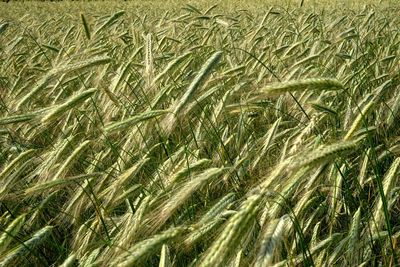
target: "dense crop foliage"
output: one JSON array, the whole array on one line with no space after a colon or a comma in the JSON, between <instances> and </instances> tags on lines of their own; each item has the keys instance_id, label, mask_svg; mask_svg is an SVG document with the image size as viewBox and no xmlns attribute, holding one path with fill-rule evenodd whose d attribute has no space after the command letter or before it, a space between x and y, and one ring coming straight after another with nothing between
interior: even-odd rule
<instances>
[{"instance_id":1,"label":"dense crop foliage","mask_svg":"<svg viewBox=\"0 0 400 267\"><path fill-rule=\"evenodd\" d=\"M15 17L11 8L7 17L0 20L0 266L58 266L245 266L347 266L394 265L398 264L400 233L400 35L398 6L332 10L269 7L262 11L228 10L213 6L206 8L187 5L169 12L137 10L85 10L81 14L48 12L44 3L32 16ZM21 5L16 13L24 13Z\"/></svg>"}]
</instances>

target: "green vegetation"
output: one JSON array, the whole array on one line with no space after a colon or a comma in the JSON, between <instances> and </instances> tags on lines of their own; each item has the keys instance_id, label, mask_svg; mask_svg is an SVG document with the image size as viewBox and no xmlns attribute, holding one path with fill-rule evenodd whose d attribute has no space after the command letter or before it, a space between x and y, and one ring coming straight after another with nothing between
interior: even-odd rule
<instances>
[{"instance_id":1,"label":"green vegetation","mask_svg":"<svg viewBox=\"0 0 400 267\"><path fill-rule=\"evenodd\" d=\"M335 266L396 266L400 260L400 33L400 5L385 1L377 6L335 1L327 6L313 6L310 1L288 1L278 6L257 1L234 5L223 2L213 5L204 0L193 6L168 0L155 2L120 2L0 3L0 266Z\"/></svg>"}]
</instances>

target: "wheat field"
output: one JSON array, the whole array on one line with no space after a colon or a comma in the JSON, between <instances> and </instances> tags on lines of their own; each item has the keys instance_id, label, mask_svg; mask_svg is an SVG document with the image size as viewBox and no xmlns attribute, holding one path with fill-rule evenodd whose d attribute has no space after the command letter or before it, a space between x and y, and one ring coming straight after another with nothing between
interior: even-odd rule
<instances>
[{"instance_id":1,"label":"wheat field","mask_svg":"<svg viewBox=\"0 0 400 267\"><path fill-rule=\"evenodd\" d=\"M153 2L41 2L0 4L0 266L236 266L397 266L400 261L400 56L400 5L396 2L348 4L333 1L330 6L314 5L309 1L236 3L201 1L197 4L168 1Z\"/></svg>"}]
</instances>

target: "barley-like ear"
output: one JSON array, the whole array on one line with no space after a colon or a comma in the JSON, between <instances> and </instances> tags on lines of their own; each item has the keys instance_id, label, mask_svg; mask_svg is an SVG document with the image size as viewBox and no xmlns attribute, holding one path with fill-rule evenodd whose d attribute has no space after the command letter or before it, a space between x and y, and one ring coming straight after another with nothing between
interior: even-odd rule
<instances>
[{"instance_id":1,"label":"barley-like ear","mask_svg":"<svg viewBox=\"0 0 400 267\"><path fill-rule=\"evenodd\" d=\"M59 267L72 267L76 266L76 256L75 254L71 254Z\"/></svg>"},{"instance_id":2,"label":"barley-like ear","mask_svg":"<svg viewBox=\"0 0 400 267\"><path fill-rule=\"evenodd\" d=\"M94 94L97 90L98 89L90 89L84 91L77 95L72 97L64 103L60 105L57 106L45 114L40 123L47 124L53 121L59 117L64 113L67 111L83 102Z\"/></svg>"},{"instance_id":3,"label":"barley-like ear","mask_svg":"<svg viewBox=\"0 0 400 267\"><path fill-rule=\"evenodd\" d=\"M211 165L212 161L208 159L199 159L199 160L195 162L189 166L184 166L175 173L169 177L168 178L168 185L174 185L175 183L179 183L183 179L192 173L193 173Z\"/></svg>"},{"instance_id":4,"label":"barley-like ear","mask_svg":"<svg viewBox=\"0 0 400 267\"><path fill-rule=\"evenodd\" d=\"M165 245L162 245L160 258L159 267L168 267L172 266L172 264L170 258L170 252L168 246L164 244Z\"/></svg>"},{"instance_id":5,"label":"barley-like ear","mask_svg":"<svg viewBox=\"0 0 400 267\"><path fill-rule=\"evenodd\" d=\"M97 248L90 252L89 250L79 261L81 265L86 267L87 266L93 266L91 267L99 266L96 264L96 260L99 256L100 252L100 248ZM76 266L75 264L74 266Z\"/></svg>"},{"instance_id":6,"label":"barley-like ear","mask_svg":"<svg viewBox=\"0 0 400 267\"><path fill-rule=\"evenodd\" d=\"M286 93L284 92L301 91L306 89L319 90L337 90L344 89L344 85L336 79L328 78L314 78L312 79L300 80L276 83L268 85L260 90L263 93L271 94L270 93L277 94Z\"/></svg>"},{"instance_id":7,"label":"barley-like ear","mask_svg":"<svg viewBox=\"0 0 400 267\"><path fill-rule=\"evenodd\" d=\"M277 196L275 201L268 207L268 216L272 219L278 217L281 213L285 206L285 202L289 199L293 198L296 190L298 190L298 186L303 179L305 175L309 172L310 168L309 165L305 167L301 168L292 175L289 175L286 181L281 184L275 186L274 191L283 192L278 196ZM297 202L294 211L297 215L308 202L309 202L311 193L307 193L303 195L302 199Z\"/></svg>"},{"instance_id":8,"label":"barley-like ear","mask_svg":"<svg viewBox=\"0 0 400 267\"><path fill-rule=\"evenodd\" d=\"M101 175L101 173L93 173L89 174L86 174L69 177L62 179L56 179L45 183L37 184L25 190L25 194L27 195L31 195L36 193L41 192L54 187L58 187L65 186L71 183L75 183L81 180L83 180Z\"/></svg>"},{"instance_id":9,"label":"barley-like ear","mask_svg":"<svg viewBox=\"0 0 400 267\"><path fill-rule=\"evenodd\" d=\"M71 165L84 150L90 145L90 141L89 140L85 140L87 141L82 142L73 152L66 160L63 165L62 165L54 176L53 179L53 181L59 179L61 179L64 172L66 172Z\"/></svg>"},{"instance_id":10,"label":"barley-like ear","mask_svg":"<svg viewBox=\"0 0 400 267\"><path fill-rule=\"evenodd\" d=\"M219 51L213 54L204 64L190 85L186 92L179 101L174 107L173 112L173 114L179 114L180 112L186 105L191 99L193 95L205 82L211 73L211 70L218 64L222 57L222 53L223 52Z\"/></svg>"},{"instance_id":11,"label":"barley-like ear","mask_svg":"<svg viewBox=\"0 0 400 267\"><path fill-rule=\"evenodd\" d=\"M37 117L37 114L31 113L28 113L24 114L16 115L12 116L3 118L0 118L0 125L14 124L15 123L26 122L32 120L36 117Z\"/></svg>"},{"instance_id":12,"label":"barley-like ear","mask_svg":"<svg viewBox=\"0 0 400 267\"><path fill-rule=\"evenodd\" d=\"M344 164L338 169L334 168L332 174L336 174L331 178L333 180L332 195L332 199L329 206L330 208L331 218L330 222L333 227L337 222L337 218L344 204L342 198L343 192L342 194L343 188L342 189L343 179L343 175L341 174L345 173L346 169L346 164Z\"/></svg>"},{"instance_id":13,"label":"barley-like ear","mask_svg":"<svg viewBox=\"0 0 400 267\"><path fill-rule=\"evenodd\" d=\"M312 245L310 246L315 246L317 244L321 226L321 222L317 222L313 228L313 234L311 238L310 244Z\"/></svg>"},{"instance_id":14,"label":"barley-like ear","mask_svg":"<svg viewBox=\"0 0 400 267\"><path fill-rule=\"evenodd\" d=\"M173 69L175 67L190 55L192 54L192 52L188 52L178 57L173 60L165 67L163 71L158 74L154 79L154 83L155 83L159 80L169 72L169 70Z\"/></svg>"},{"instance_id":15,"label":"barley-like ear","mask_svg":"<svg viewBox=\"0 0 400 267\"><path fill-rule=\"evenodd\" d=\"M350 128L346 134L343 139L345 140L349 140L354 134L358 128L359 128L363 121L376 103L377 99L376 97L373 97L369 102L362 110L357 116Z\"/></svg>"},{"instance_id":16,"label":"barley-like ear","mask_svg":"<svg viewBox=\"0 0 400 267\"><path fill-rule=\"evenodd\" d=\"M39 183L47 180L48 176L51 172L51 171L57 164L61 159L64 154L67 153L68 148L72 146L73 142L74 144L78 137L78 136L74 135L76 136L72 136L64 137L66 138L60 140L54 145L53 150L48 153L48 157L44 160L38 168L39 179L38 180Z\"/></svg>"},{"instance_id":17,"label":"barley-like ear","mask_svg":"<svg viewBox=\"0 0 400 267\"><path fill-rule=\"evenodd\" d=\"M243 253L242 249L238 251L235 258L234 257L230 264L231 267L239 267L243 266L242 260L243 258Z\"/></svg>"},{"instance_id":18,"label":"barley-like ear","mask_svg":"<svg viewBox=\"0 0 400 267\"><path fill-rule=\"evenodd\" d=\"M219 52L216 52L205 62L200 70L192 82L184 95L174 104L173 110L172 112L175 116L179 114L185 106L189 103L193 96L196 91L197 90L202 86L207 79L211 73L211 71L219 62L222 56L222 51L217 51Z\"/></svg>"},{"instance_id":19,"label":"barley-like ear","mask_svg":"<svg viewBox=\"0 0 400 267\"><path fill-rule=\"evenodd\" d=\"M285 162L280 163L276 166L275 167L267 177L265 177L265 180L260 184L261 192L266 192L271 184L281 175L285 172L285 171L288 166L288 162L287 161L283 161Z\"/></svg>"},{"instance_id":20,"label":"barley-like ear","mask_svg":"<svg viewBox=\"0 0 400 267\"><path fill-rule=\"evenodd\" d=\"M16 105L15 108L16 110L20 110L23 105L30 100L33 96L38 94L42 89L46 87L46 86L55 76L54 72L52 71L50 71L37 82L35 87L30 90L29 91Z\"/></svg>"},{"instance_id":21,"label":"barley-like ear","mask_svg":"<svg viewBox=\"0 0 400 267\"><path fill-rule=\"evenodd\" d=\"M120 87L124 82L125 81L130 80L126 77L128 77L132 64L131 62L127 62L127 63L121 65L116 72L117 74L116 76L115 74L111 80L110 87L110 91L115 94Z\"/></svg>"},{"instance_id":22,"label":"barley-like ear","mask_svg":"<svg viewBox=\"0 0 400 267\"><path fill-rule=\"evenodd\" d=\"M254 263L254 267L270 266L272 263L276 247L281 240L283 235L283 231L285 226L286 221L289 216L285 215L279 219L271 221L265 230L262 236L261 245L256 258L256 262Z\"/></svg>"},{"instance_id":23,"label":"barley-like ear","mask_svg":"<svg viewBox=\"0 0 400 267\"><path fill-rule=\"evenodd\" d=\"M169 241L177 238L181 236L187 232L189 228L182 226L177 227L172 227L159 234L154 236L150 238L137 243L132 247L128 251L117 258L112 262L111 266L124 267L135 266L139 266L141 260L142 260L153 252L159 250L162 245Z\"/></svg>"},{"instance_id":24,"label":"barley-like ear","mask_svg":"<svg viewBox=\"0 0 400 267\"><path fill-rule=\"evenodd\" d=\"M60 65L52 70L51 73L54 74L59 74L68 73L81 70L83 69L106 64L110 63L113 59L109 57L99 56L98 57L94 57L89 59L74 63Z\"/></svg>"},{"instance_id":25,"label":"barley-like ear","mask_svg":"<svg viewBox=\"0 0 400 267\"><path fill-rule=\"evenodd\" d=\"M163 225L182 204L196 191L200 189L204 184L212 182L215 179L220 176L225 172L225 168L211 168L204 171L197 175L190 181L186 183L169 197L170 198L160 205L155 214L151 214L154 220L153 231L157 229Z\"/></svg>"},{"instance_id":26,"label":"barley-like ear","mask_svg":"<svg viewBox=\"0 0 400 267\"><path fill-rule=\"evenodd\" d=\"M345 141L325 146L320 147L314 150L309 151L306 155L300 155L293 159L291 166L292 169L299 168L305 166L319 164L317 163L325 162L338 157L341 154L351 152L355 150L359 147L360 141L356 140L354 141Z\"/></svg>"},{"instance_id":27,"label":"barley-like ear","mask_svg":"<svg viewBox=\"0 0 400 267\"><path fill-rule=\"evenodd\" d=\"M322 264L323 261L321 260L325 260L325 263L329 265L327 266L332 266L336 264L338 258L343 257L344 252L347 248L347 246L349 242L349 237L347 236L342 239L343 240L338 240L337 244L331 247L334 247L333 251L328 255L326 255L327 254L327 250L320 252L320 256L324 255L323 257L327 256L325 257L327 258L321 258L320 264L321 263ZM353 266L357 266L357 264L353 264L355 265L350 265ZM321 266L320 265L316 265L319 266ZM329 259L328 257L329 255Z\"/></svg>"},{"instance_id":28,"label":"barley-like ear","mask_svg":"<svg viewBox=\"0 0 400 267\"><path fill-rule=\"evenodd\" d=\"M142 185L138 184L136 184L125 190L123 190L123 193L119 195L116 196L115 199L111 199L113 200L109 202L110 208L113 208L118 205L124 201L127 201L127 199L139 195L142 189ZM114 193L119 191L115 190Z\"/></svg>"},{"instance_id":29,"label":"barley-like ear","mask_svg":"<svg viewBox=\"0 0 400 267\"><path fill-rule=\"evenodd\" d=\"M307 125L300 133L295 139L292 144L292 146L288 154L291 155L295 154L299 148L303 143L306 138L311 134L316 126L317 122L316 120L317 120L316 116L312 116L311 119Z\"/></svg>"},{"instance_id":30,"label":"barley-like ear","mask_svg":"<svg viewBox=\"0 0 400 267\"><path fill-rule=\"evenodd\" d=\"M152 46L152 37L151 33L149 33L146 35L145 42L146 40L145 53L145 71L146 83L148 90L151 86L154 73L153 63Z\"/></svg>"},{"instance_id":31,"label":"barley-like ear","mask_svg":"<svg viewBox=\"0 0 400 267\"><path fill-rule=\"evenodd\" d=\"M44 241L44 240L50 233L53 228L53 226L45 226L45 227L36 232L30 239L26 241L22 244L13 249L6 254L4 256L0 262L0 266L9 266L16 260L20 259L20 258L25 256L28 252L32 251L37 246Z\"/></svg>"},{"instance_id":32,"label":"barley-like ear","mask_svg":"<svg viewBox=\"0 0 400 267\"><path fill-rule=\"evenodd\" d=\"M400 116L400 95L399 93L395 99L394 98L393 104L392 104L390 109L391 111L388 116L386 120L387 126L388 124L388 129L392 129L392 128L397 126L397 123Z\"/></svg>"},{"instance_id":33,"label":"barley-like ear","mask_svg":"<svg viewBox=\"0 0 400 267\"><path fill-rule=\"evenodd\" d=\"M311 55L297 62L291 66L293 69L296 68L296 67L309 62L310 61L311 61L321 56L319 55L321 54L314 54L316 55Z\"/></svg>"},{"instance_id":34,"label":"barley-like ear","mask_svg":"<svg viewBox=\"0 0 400 267\"><path fill-rule=\"evenodd\" d=\"M28 150L22 153L16 158L12 161L4 168L0 174L0 182L1 182L14 170L17 165L24 162L28 159L33 156L36 151L37 150L32 149L30 150Z\"/></svg>"},{"instance_id":35,"label":"barley-like ear","mask_svg":"<svg viewBox=\"0 0 400 267\"><path fill-rule=\"evenodd\" d=\"M84 14L80 14L81 19L83 26L85 34L87 39L90 40L91 38L90 29L85 17Z\"/></svg>"},{"instance_id":36,"label":"barley-like ear","mask_svg":"<svg viewBox=\"0 0 400 267\"><path fill-rule=\"evenodd\" d=\"M125 14L125 11L123 10L115 12L108 20L107 20L95 31L93 35L95 35L99 33L101 31L108 26L112 24L120 17Z\"/></svg>"},{"instance_id":37,"label":"barley-like ear","mask_svg":"<svg viewBox=\"0 0 400 267\"><path fill-rule=\"evenodd\" d=\"M372 167L371 166L370 164L371 152L372 154L371 148L367 148L369 149L366 151L360 167L360 171L358 176L359 180L359 184L363 187L367 178L368 172L368 168Z\"/></svg>"},{"instance_id":38,"label":"barley-like ear","mask_svg":"<svg viewBox=\"0 0 400 267\"><path fill-rule=\"evenodd\" d=\"M7 227L0 237L0 255L5 251L10 243L16 235L17 235L24 224L25 220L26 214L22 214L12 221Z\"/></svg>"},{"instance_id":39,"label":"barley-like ear","mask_svg":"<svg viewBox=\"0 0 400 267\"><path fill-rule=\"evenodd\" d=\"M28 92L16 105L16 110L20 110L20 108L36 95L48 85L56 76L60 74L67 73L80 70L91 67L104 64L111 62L112 58L108 57L94 57L80 62L68 64L59 65L59 66L52 69L44 76L42 78L33 89Z\"/></svg>"},{"instance_id":40,"label":"barley-like ear","mask_svg":"<svg viewBox=\"0 0 400 267\"><path fill-rule=\"evenodd\" d=\"M321 241L310 249L311 256L313 256L322 250L325 249L335 243L339 238L343 236L343 235L339 233L336 233L331 235L327 238L326 239ZM305 258L303 254L301 254L289 259L285 260L270 266L277 267L281 267L290 265L299 265L303 262Z\"/></svg>"},{"instance_id":41,"label":"barley-like ear","mask_svg":"<svg viewBox=\"0 0 400 267\"><path fill-rule=\"evenodd\" d=\"M308 102L309 105L316 110L329 114L336 118L337 116L338 118L338 112L330 107L329 107L322 103L317 101L313 101L315 102Z\"/></svg>"},{"instance_id":42,"label":"barley-like ear","mask_svg":"<svg viewBox=\"0 0 400 267\"><path fill-rule=\"evenodd\" d=\"M116 131L120 131L133 126L140 122L154 118L169 113L169 110L149 110L151 111L146 111L138 115L129 118L122 121L110 124L105 127L104 130L107 133L111 133Z\"/></svg>"},{"instance_id":43,"label":"barley-like ear","mask_svg":"<svg viewBox=\"0 0 400 267\"><path fill-rule=\"evenodd\" d=\"M145 157L133 165L133 166L126 170L117 177L112 187L109 187L103 191L105 193L101 193L100 197L105 199L104 206L112 205L116 205L120 200L120 198L128 192L124 192L124 185L129 182L131 183L135 181L135 177L136 175L150 159ZM137 189L139 189L141 185L135 185L134 187L138 186ZM121 192L125 193L120 194Z\"/></svg>"},{"instance_id":44,"label":"barley-like ear","mask_svg":"<svg viewBox=\"0 0 400 267\"><path fill-rule=\"evenodd\" d=\"M5 32L9 25L9 23L5 22L3 23L1 23L0 26L0 35L4 33L2 32Z\"/></svg>"},{"instance_id":45,"label":"barley-like ear","mask_svg":"<svg viewBox=\"0 0 400 267\"><path fill-rule=\"evenodd\" d=\"M119 232L114 239L116 244L115 248L110 255L115 255L120 254L121 250L122 249L126 250L139 235L139 230L146 227L143 218L148 210L150 201L152 196L147 196L135 207L137 211L133 215L129 214L126 221L125 226L122 231Z\"/></svg>"},{"instance_id":46,"label":"barley-like ear","mask_svg":"<svg viewBox=\"0 0 400 267\"><path fill-rule=\"evenodd\" d=\"M353 264L356 264L356 256L358 253L358 246L360 234L360 230L362 226L361 221L361 211L360 206L355 213L352 221L348 237L349 237L349 239L347 247L348 251L347 252L348 258L352 260L349 262L353 262Z\"/></svg>"},{"instance_id":47,"label":"barley-like ear","mask_svg":"<svg viewBox=\"0 0 400 267\"><path fill-rule=\"evenodd\" d=\"M398 177L398 172L400 165L400 159L399 157L394 160L389 169L385 175L382 182L383 186L383 190L384 196L378 196L379 199L377 203L374 208L373 222L371 225L373 228L373 232L375 233L379 231L380 229L384 224L384 209L383 207L384 203L382 199L382 197L386 198L386 203L388 203L390 190L393 188L393 185Z\"/></svg>"},{"instance_id":48,"label":"barley-like ear","mask_svg":"<svg viewBox=\"0 0 400 267\"><path fill-rule=\"evenodd\" d=\"M41 201L39 206L25 223L25 225L33 228L37 225L41 225L43 213L44 215L46 210L47 209L52 206L51 205L58 195L59 192L55 191L45 196L43 200Z\"/></svg>"},{"instance_id":49,"label":"barley-like ear","mask_svg":"<svg viewBox=\"0 0 400 267\"><path fill-rule=\"evenodd\" d=\"M213 219L213 220L205 222L202 224L198 224L196 228L191 232L183 242L184 248L184 249L189 250L195 244L201 240L202 238L206 238L208 237L208 233L212 231L218 227L225 222L226 218L224 218L236 212L232 211L231 212L227 212L220 215Z\"/></svg>"},{"instance_id":50,"label":"barley-like ear","mask_svg":"<svg viewBox=\"0 0 400 267\"><path fill-rule=\"evenodd\" d=\"M202 224L207 222L213 219L219 215L223 212L223 210L227 209L231 206L233 202L235 197L235 193L228 193L228 194L219 200L213 207L208 210L206 214L204 214L197 224L201 225Z\"/></svg>"},{"instance_id":51,"label":"barley-like ear","mask_svg":"<svg viewBox=\"0 0 400 267\"><path fill-rule=\"evenodd\" d=\"M241 239L247 232L251 223L255 218L260 208L260 202L262 201L263 195L259 194L250 196L243 204L239 211L230 218L220 235L207 250L204 255L199 264L200 267L214 267L223 266L224 262L228 257L230 255L235 252L236 249L239 244Z\"/></svg>"},{"instance_id":52,"label":"barley-like ear","mask_svg":"<svg viewBox=\"0 0 400 267\"><path fill-rule=\"evenodd\" d=\"M278 127L281 121L281 117L280 116L270 128L267 133L263 136L264 141L262 145L261 150L256 157L251 165L251 169L255 169L257 166L260 160L263 158L274 141Z\"/></svg>"}]
</instances>

